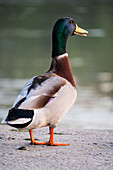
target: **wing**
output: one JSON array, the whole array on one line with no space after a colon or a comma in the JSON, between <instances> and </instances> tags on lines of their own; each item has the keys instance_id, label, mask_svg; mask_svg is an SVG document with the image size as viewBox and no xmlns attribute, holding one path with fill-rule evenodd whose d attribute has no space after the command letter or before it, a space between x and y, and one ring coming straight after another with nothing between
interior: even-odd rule
<instances>
[{"instance_id":1,"label":"wing","mask_svg":"<svg viewBox=\"0 0 113 170\"><path fill-rule=\"evenodd\" d=\"M50 100L54 99L57 94L57 93L61 88L62 86L66 85L66 83L65 79L60 77L55 74L44 74L46 75L37 76L33 78L28 82L20 93L15 102L13 106L14 107L20 109L39 109L44 107Z\"/></svg>"},{"instance_id":2,"label":"wing","mask_svg":"<svg viewBox=\"0 0 113 170\"><path fill-rule=\"evenodd\" d=\"M27 82L24 87L19 94L15 101L13 105L14 108L16 105L17 104L25 99L26 96L28 92L29 87L32 85L33 81L34 80L36 76L34 77Z\"/></svg>"}]
</instances>

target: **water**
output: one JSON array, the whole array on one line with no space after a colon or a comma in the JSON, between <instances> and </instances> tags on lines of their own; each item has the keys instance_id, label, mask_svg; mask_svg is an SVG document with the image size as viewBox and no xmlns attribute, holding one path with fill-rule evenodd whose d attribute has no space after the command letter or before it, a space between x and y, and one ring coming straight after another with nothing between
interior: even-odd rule
<instances>
[{"instance_id":1,"label":"water","mask_svg":"<svg viewBox=\"0 0 113 170\"><path fill-rule=\"evenodd\" d=\"M113 3L107 0L101 1L94 1L96 2L86 0L77 2L72 0L59 2L59 1L26 1L20 2L11 0L7 5L6 1L0 1L0 120L7 114L8 110L12 105L17 95L28 79L38 74L41 74L48 70L51 59L51 36L52 28L56 20L61 17L68 16L72 17L80 27L87 29L89 33L87 39L86 37L74 36L69 38L67 45L67 53L68 51L71 67L76 81L78 92L78 98L74 105L67 115L63 118L59 125L65 127L88 128L113 128L113 35L112 31L113 25Z\"/></svg>"}]
</instances>

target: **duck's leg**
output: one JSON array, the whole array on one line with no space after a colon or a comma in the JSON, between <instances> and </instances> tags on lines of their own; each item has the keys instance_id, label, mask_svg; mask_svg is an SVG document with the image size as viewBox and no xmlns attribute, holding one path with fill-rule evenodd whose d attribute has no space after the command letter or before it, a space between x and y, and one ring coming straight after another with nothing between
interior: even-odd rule
<instances>
[{"instance_id":1,"label":"duck's leg","mask_svg":"<svg viewBox=\"0 0 113 170\"><path fill-rule=\"evenodd\" d=\"M48 145L53 146L61 146L70 145L68 144L58 143L54 143L54 136L53 138L54 134L54 129L49 128L50 134L50 138L49 142L45 143Z\"/></svg>"},{"instance_id":2,"label":"duck's leg","mask_svg":"<svg viewBox=\"0 0 113 170\"><path fill-rule=\"evenodd\" d=\"M29 132L31 140L31 144L38 145L44 145L57 146L65 146L70 144L56 143L54 143L54 129L49 128L50 134L50 140L47 142L39 142L35 141L33 137L32 130L29 130Z\"/></svg>"},{"instance_id":3,"label":"duck's leg","mask_svg":"<svg viewBox=\"0 0 113 170\"><path fill-rule=\"evenodd\" d=\"M37 145L44 145L48 142L39 142L35 141L33 135L32 130L29 130L30 137L31 139L31 143L29 144L31 144L34 145L32 144Z\"/></svg>"}]
</instances>

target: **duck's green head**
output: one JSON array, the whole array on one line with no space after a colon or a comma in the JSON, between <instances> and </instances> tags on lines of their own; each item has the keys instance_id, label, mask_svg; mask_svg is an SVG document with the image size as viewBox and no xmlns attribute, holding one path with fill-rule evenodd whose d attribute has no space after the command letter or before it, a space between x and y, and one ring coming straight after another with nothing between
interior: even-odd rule
<instances>
[{"instance_id":1,"label":"duck's green head","mask_svg":"<svg viewBox=\"0 0 113 170\"><path fill-rule=\"evenodd\" d=\"M66 45L67 39L69 36L76 35L87 36L87 32L88 33L86 30L82 29L79 27L78 26L74 21L73 19L68 17L63 17L65 18L60 18L55 24L53 28L53 31L52 36L53 40L52 57L54 57L65 53L66 51Z\"/></svg>"}]
</instances>

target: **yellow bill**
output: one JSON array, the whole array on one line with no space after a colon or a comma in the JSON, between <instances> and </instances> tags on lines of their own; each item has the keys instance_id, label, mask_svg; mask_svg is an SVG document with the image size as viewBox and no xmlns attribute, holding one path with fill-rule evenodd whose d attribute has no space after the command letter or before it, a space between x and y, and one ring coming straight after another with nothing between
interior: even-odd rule
<instances>
[{"instance_id":1,"label":"yellow bill","mask_svg":"<svg viewBox=\"0 0 113 170\"><path fill-rule=\"evenodd\" d=\"M82 36L87 36L88 33L89 32L79 27L78 26L76 23L76 28L74 32L74 34Z\"/></svg>"}]
</instances>

